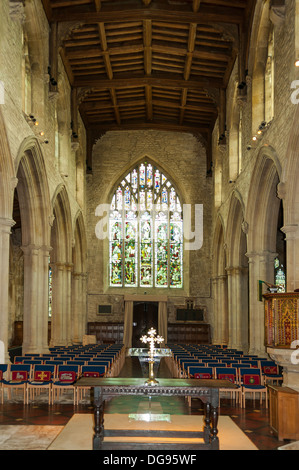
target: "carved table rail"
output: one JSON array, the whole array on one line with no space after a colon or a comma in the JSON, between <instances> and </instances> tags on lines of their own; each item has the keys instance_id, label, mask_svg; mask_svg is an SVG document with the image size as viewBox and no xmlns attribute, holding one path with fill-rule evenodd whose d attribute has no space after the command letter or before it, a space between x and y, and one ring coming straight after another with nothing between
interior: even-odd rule
<instances>
[{"instance_id":1,"label":"carved table rail","mask_svg":"<svg viewBox=\"0 0 299 470\"><path fill-rule=\"evenodd\" d=\"M144 379L122 378L85 378L77 380L76 387L90 387L94 389L94 418L95 422L94 429L93 450L139 449L188 450L208 449L219 450L218 427L219 389L232 388L233 384L229 381L225 380L177 379L159 379L159 383L155 385L146 385ZM105 401L119 395L128 396L177 396L199 398L205 405L203 428L202 432L142 430L104 430L104 407ZM150 443L151 437L165 437L203 439L203 442L181 443ZM145 437L149 439L148 443L134 442L104 442L105 437L118 437L116 436L137 437Z\"/></svg>"}]
</instances>

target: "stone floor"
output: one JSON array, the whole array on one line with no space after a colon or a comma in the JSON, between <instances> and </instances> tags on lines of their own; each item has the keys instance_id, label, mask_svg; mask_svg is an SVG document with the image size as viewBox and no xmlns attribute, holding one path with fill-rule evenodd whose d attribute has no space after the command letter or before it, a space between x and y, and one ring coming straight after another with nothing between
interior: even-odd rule
<instances>
[{"instance_id":1,"label":"stone floor","mask_svg":"<svg viewBox=\"0 0 299 470\"><path fill-rule=\"evenodd\" d=\"M77 406L73 405L72 395L66 393L58 402L51 406L48 405L46 396L41 396L33 402L28 405L23 404L21 397L10 401L5 400L4 404L0 404L0 450L9 449L10 443L15 445L16 437L13 430L13 426L22 426L26 435L26 426L37 426L41 445L39 445L37 435L32 445L35 450L45 447L47 443L61 427L65 426L75 413L92 413L92 405L88 395ZM291 441L279 441L271 431L269 423L269 409L266 409L264 402L261 406L258 401L247 400L245 409L235 406L234 402L228 398L221 399L220 414L230 417L260 450L275 450ZM193 399L190 408L184 399L179 398L172 400L157 397L163 413L201 415L203 411L201 400ZM136 397L116 397L106 404L105 413L132 413L139 405L139 400L144 400L148 398ZM137 358L127 358L125 365L120 374L122 377L141 376L141 369ZM157 376L164 377L170 376L168 370L162 362ZM48 428L47 435L43 435L43 426Z\"/></svg>"}]
</instances>

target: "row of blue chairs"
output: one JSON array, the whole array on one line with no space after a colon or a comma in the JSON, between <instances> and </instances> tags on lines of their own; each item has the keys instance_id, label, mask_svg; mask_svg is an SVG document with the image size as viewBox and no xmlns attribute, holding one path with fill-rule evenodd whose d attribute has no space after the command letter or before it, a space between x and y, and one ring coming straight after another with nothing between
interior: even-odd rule
<instances>
[{"instance_id":1,"label":"row of blue chairs","mask_svg":"<svg viewBox=\"0 0 299 470\"><path fill-rule=\"evenodd\" d=\"M33 400L37 393L41 393L42 390L47 391L49 404L53 404L55 400L58 400L63 392L67 390L72 390L73 394L74 403L78 404L79 397L83 395L78 393L78 387L73 386L80 376L92 376L97 377L117 375L124 361L125 351L123 344L97 345L61 347L50 348L50 354L25 354L22 356L15 356L13 364L0 364L0 380L1 402L4 403L4 395L5 389L7 398L11 399L13 390L17 393L22 392L23 396L23 401L27 404Z\"/></svg>"},{"instance_id":2,"label":"row of blue chairs","mask_svg":"<svg viewBox=\"0 0 299 470\"><path fill-rule=\"evenodd\" d=\"M268 400L267 383L280 383L283 377L282 372L274 361L255 355L248 355L243 353L243 351L231 349L213 345L196 345L174 344L167 344L172 352L172 372L176 377L185 378L217 379L224 378L232 381L237 388L228 389L232 397L234 397L239 404L245 407L245 399L247 391L252 393L254 398L256 393L260 393L260 400L265 397L266 406L268 406ZM245 373L245 382L243 377Z\"/></svg>"},{"instance_id":3,"label":"row of blue chairs","mask_svg":"<svg viewBox=\"0 0 299 470\"><path fill-rule=\"evenodd\" d=\"M29 404L29 401L34 401L35 397L43 391L48 391L48 403L53 405L55 400L59 400L62 393L68 390L72 391L74 404L78 404L79 397L78 388L74 386L79 377L102 377L107 375L107 367L104 365L84 365L46 364L0 364L0 381L1 403L4 404L4 392L7 391L7 399L12 400L12 392L22 392L24 404Z\"/></svg>"}]
</instances>

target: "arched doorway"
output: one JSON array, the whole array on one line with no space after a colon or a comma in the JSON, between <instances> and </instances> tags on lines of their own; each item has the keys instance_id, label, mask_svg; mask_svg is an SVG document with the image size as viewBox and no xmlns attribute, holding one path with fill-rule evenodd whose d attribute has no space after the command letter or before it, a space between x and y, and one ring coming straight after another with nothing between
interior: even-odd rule
<instances>
[{"instance_id":1,"label":"arched doorway","mask_svg":"<svg viewBox=\"0 0 299 470\"><path fill-rule=\"evenodd\" d=\"M145 346L140 340L141 336L146 335L150 328L154 328L157 332L158 328L158 302L134 302L133 309L133 320L132 343L132 347L140 348Z\"/></svg>"}]
</instances>

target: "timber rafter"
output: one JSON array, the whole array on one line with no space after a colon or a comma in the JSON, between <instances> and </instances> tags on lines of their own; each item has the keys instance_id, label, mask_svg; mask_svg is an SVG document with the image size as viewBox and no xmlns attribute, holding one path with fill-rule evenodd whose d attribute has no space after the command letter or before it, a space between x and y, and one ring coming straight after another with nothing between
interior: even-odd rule
<instances>
[{"instance_id":1,"label":"timber rafter","mask_svg":"<svg viewBox=\"0 0 299 470\"><path fill-rule=\"evenodd\" d=\"M72 89L73 102L77 104L86 128L94 135L111 130L152 128L201 134L208 142L220 111L221 100L237 58L239 59L239 83L245 83L248 46L255 0L42 0L51 29L57 31L57 52L63 61ZM74 24L67 36L59 37L60 25ZM225 114L221 109L221 122L225 124ZM52 60L55 65L55 55L52 49Z\"/></svg>"}]
</instances>

